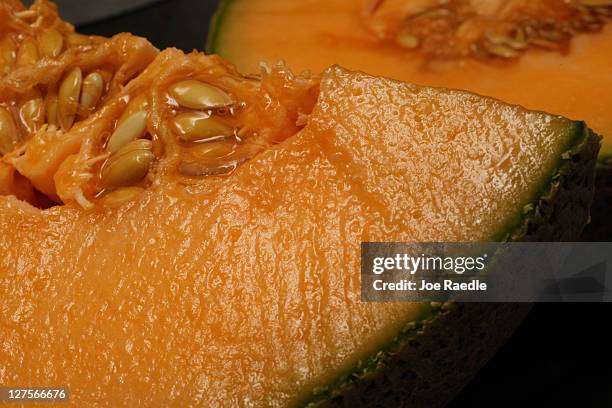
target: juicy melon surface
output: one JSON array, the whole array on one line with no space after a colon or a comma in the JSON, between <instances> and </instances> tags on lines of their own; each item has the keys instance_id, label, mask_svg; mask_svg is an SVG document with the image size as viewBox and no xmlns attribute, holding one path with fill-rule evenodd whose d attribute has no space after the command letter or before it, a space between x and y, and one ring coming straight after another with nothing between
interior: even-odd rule
<instances>
[{"instance_id":1,"label":"juicy melon surface","mask_svg":"<svg viewBox=\"0 0 612 408\"><path fill-rule=\"evenodd\" d=\"M424 305L404 303L377 304L360 302L359 251L361 241L491 240L508 230L525 204L533 200L554 171L559 156L571 145L576 124L566 119L523 110L465 93L416 87L331 67L322 77L320 98L304 130L256 156L227 177L211 177L189 187L167 180L151 187L133 203L114 209L99 206L87 211L71 204L40 211L11 197L0 197L0 381L4 385L68 385L73 406L201 405L206 406L282 406L307 400L315 387L328 384L392 340L406 324L428 311Z\"/></svg>"},{"instance_id":2,"label":"juicy melon surface","mask_svg":"<svg viewBox=\"0 0 612 408\"><path fill-rule=\"evenodd\" d=\"M602 153L612 154L612 78L609 72L612 61L612 24L607 24L601 32L577 35L572 41L568 53L532 49L515 61L482 62L474 59L439 61L430 64L417 52L412 52L390 44L381 44L364 25L362 19L363 2L350 0L295 0L280 2L273 0L229 0L226 12L220 18L213 50L234 63L243 72L258 72L260 61L276 62L281 59L298 71L308 69L318 73L333 64L377 75L428 86L463 89L535 110L541 110L584 121L596 132L604 136Z\"/></svg>"}]
</instances>

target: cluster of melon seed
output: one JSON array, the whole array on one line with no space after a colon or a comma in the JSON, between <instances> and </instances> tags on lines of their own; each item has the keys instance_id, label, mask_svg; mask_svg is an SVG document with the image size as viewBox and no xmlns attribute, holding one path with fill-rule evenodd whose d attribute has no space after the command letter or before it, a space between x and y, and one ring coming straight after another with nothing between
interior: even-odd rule
<instances>
[{"instance_id":1,"label":"cluster of melon seed","mask_svg":"<svg viewBox=\"0 0 612 408\"><path fill-rule=\"evenodd\" d=\"M371 21L370 25L378 35L389 39L404 48L421 50L424 54L439 57L456 57L499 58L508 59L517 57L531 47L553 50L561 50L567 47L572 37L579 33L598 31L612 18L612 0L539 0L508 2L471 2L466 0L430 1L420 2L413 7L406 7L411 11L400 19L395 16L405 10L398 10L396 2L386 2L382 0L374 0L366 14ZM380 26L386 27L382 32ZM388 24L397 25L391 28Z\"/></svg>"},{"instance_id":2,"label":"cluster of melon seed","mask_svg":"<svg viewBox=\"0 0 612 408\"><path fill-rule=\"evenodd\" d=\"M30 9L14 12L12 17L25 25L20 30L14 31L8 28L0 40L0 73L4 74L14 69L33 65L45 58L53 59L59 57L63 51L71 47L82 47L91 44L91 38L74 32L71 26L60 20L55 10L50 8L49 4L44 3L41 10Z\"/></svg>"},{"instance_id":3,"label":"cluster of melon seed","mask_svg":"<svg viewBox=\"0 0 612 408\"><path fill-rule=\"evenodd\" d=\"M57 88L53 86L41 86L35 87L10 104L0 104L0 154L7 154L22 142L25 135L33 134L44 125L48 125L50 129L59 128L66 130L70 129L76 118L84 119L97 107L106 87L112 77L112 73L101 70L95 70L88 73L83 77L83 72L79 67L75 67L64 75Z\"/></svg>"},{"instance_id":4,"label":"cluster of melon seed","mask_svg":"<svg viewBox=\"0 0 612 408\"><path fill-rule=\"evenodd\" d=\"M67 48L73 46L87 46L90 42L89 37L84 35L72 32L65 34L54 28L49 28L41 30L36 36L24 34L13 36L6 36L0 40L0 58L3 74L16 67L25 67L33 65L43 58L56 58Z\"/></svg>"},{"instance_id":5,"label":"cluster of melon seed","mask_svg":"<svg viewBox=\"0 0 612 408\"><path fill-rule=\"evenodd\" d=\"M110 189L135 184L144 178L148 172L151 165L155 159L152 149L152 141L147 136L148 101L145 94L141 94L130 101L126 109L117 122L117 126L106 143L105 152L109 155L102 167L100 176L103 189Z\"/></svg>"},{"instance_id":6,"label":"cluster of melon seed","mask_svg":"<svg viewBox=\"0 0 612 408\"><path fill-rule=\"evenodd\" d=\"M76 67L66 73L58 85L39 85L30 89L13 100L0 103L0 156L15 149L29 135L34 133L44 125L68 130L74 122L76 117L85 118L95 109L105 90L105 86L110 80L113 74L100 70L93 70L84 76L80 68ZM42 9L41 13L33 9L13 12L13 17L24 24L23 31L13 33L9 30L0 37L0 73L5 74L11 71L34 66L40 62L57 60L67 48L74 47L83 50L88 49L92 44L92 38L73 32L71 27L60 20L53 10ZM51 7L46 3L41 3L40 7Z\"/></svg>"},{"instance_id":7,"label":"cluster of melon seed","mask_svg":"<svg viewBox=\"0 0 612 408\"><path fill-rule=\"evenodd\" d=\"M235 114L236 103L226 92L219 88L197 80L186 80L175 83L169 90L171 103L177 108L172 124L175 133L185 151L185 159L179 164L179 172L187 176L201 176L222 174L230 170L233 165L224 159L231 155L235 151L240 140L239 132L236 127L231 125L231 117Z\"/></svg>"},{"instance_id":8,"label":"cluster of melon seed","mask_svg":"<svg viewBox=\"0 0 612 408\"><path fill-rule=\"evenodd\" d=\"M594 32L600 30L606 22L612 18L612 0L581 0L573 2L565 2L558 7L567 6L565 17L556 21L539 20L527 18L517 20L510 29L506 28L498 31L492 30L485 33L480 42L472 51L476 54L505 58L515 58L531 46L552 50L558 50L568 46L570 41L576 34L584 32Z\"/></svg>"},{"instance_id":9,"label":"cluster of melon seed","mask_svg":"<svg viewBox=\"0 0 612 408\"><path fill-rule=\"evenodd\" d=\"M175 82L168 90L168 102L176 108L172 123L173 130L181 144L191 151L202 160L219 158L231 153L237 140L234 129L223 122L221 116L231 110L234 102L226 92L212 85L193 79ZM153 152L153 143L147 131L148 101L145 94L141 94L130 101L104 148L108 156L101 169L100 178L102 187L107 190L116 190L104 199L121 201L129 198L138 193L140 187L134 186L145 178L156 158ZM182 166L180 168L189 175L206 175L191 173Z\"/></svg>"}]
</instances>

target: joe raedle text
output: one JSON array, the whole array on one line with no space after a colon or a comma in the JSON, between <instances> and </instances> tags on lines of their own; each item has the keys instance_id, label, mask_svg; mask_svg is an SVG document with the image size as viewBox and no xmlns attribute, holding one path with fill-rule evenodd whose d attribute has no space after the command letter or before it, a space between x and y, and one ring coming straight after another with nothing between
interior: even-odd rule
<instances>
[{"instance_id":1,"label":"joe raedle text","mask_svg":"<svg viewBox=\"0 0 612 408\"><path fill-rule=\"evenodd\" d=\"M404 279L392 282L387 282L381 279L375 279L372 284L375 291L487 291L487 284L478 279L472 279L466 282L459 282L449 279L445 279L441 282L422 279L416 281Z\"/></svg>"},{"instance_id":2,"label":"joe raedle text","mask_svg":"<svg viewBox=\"0 0 612 408\"><path fill-rule=\"evenodd\" d=\"M477 277L485 268L487 255L472 257L455 257L427 256L423 254L416 256L405 254L396 254L392 257L373 257L371 272L374 276L371 289L377 292L395 291L414 292L481 292L487 290L487 283Z\"/></svg>"}]
</instances>

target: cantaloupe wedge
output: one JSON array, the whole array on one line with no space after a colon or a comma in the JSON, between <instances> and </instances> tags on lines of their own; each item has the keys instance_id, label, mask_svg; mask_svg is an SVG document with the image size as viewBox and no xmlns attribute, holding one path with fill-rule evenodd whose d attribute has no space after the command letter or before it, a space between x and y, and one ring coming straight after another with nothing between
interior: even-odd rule
<instances>
[{"instance_id":1,"label":"cantaloupe wedge","mask_svg":"<svg viewBox=\"0 0 612 408\"><path fill-rule=\"evenodd\" d=\"M521 108L463 92L420 87L332 67L319 78L292 76L284 67L273 67L259 78L243 78L219 58L168 50L96 114L57 138L82 136L81 157L101 152L103 160L120 162L117 152L104 155L123 113L136 105L147 112L146 132L137 149L154 152L146 178L129 187L96 188L95 179L109 173L79 156L67 158L53 178L66 204L41 210L13 197L0 197L0 383L6 386L61 385L69 387L72 406L292 406L324 404L354 406L368 402L432 406L444 403L503 341L525 313L521 305L433 305L426 303L365 303L360 300L359 250L362 241L573 240L588 220L599 139L582 123ZM197 103L214 103L207 112L225 125L245 129L228 155L195 159L180 138L189 134L172 125L180 114L189 113ZM233 168L224 174L211 170L230 157ZM83 170L87 162L90 178L70 177ZM206 88L207 101L190 91ZM227 102L237 109L219 111Z\"/></svg>"}]
</instances>

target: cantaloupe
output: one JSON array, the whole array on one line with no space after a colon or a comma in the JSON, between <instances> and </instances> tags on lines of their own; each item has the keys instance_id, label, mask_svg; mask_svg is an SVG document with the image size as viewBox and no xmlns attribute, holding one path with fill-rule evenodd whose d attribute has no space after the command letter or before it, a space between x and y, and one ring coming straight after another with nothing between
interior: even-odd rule
<instances>
[{"instance_id":1,"label":"cantaloupe","mask_svg":"<svg viewBox=\"0 0 612 408\"><path fill-rule=\"evenodd\" d=\"M525 314L526 306L489 304L369 303L360 301L360 242L368 241L575 240L588 219L599 140L583 123L514 106L465 92L416 86L331 67L320 76L295 76L284 66L269 67L260 78L244 77L219 57L164 50L147 69L90 116L67 131L40 131L25 144L23 155L9 157L8 163L24 170L32 167L62 204L42 210L12 196L0 196L0 383L5 386L48 385L69 387L72 406L276 406L384 404L438 406L451 397L504 340ZM61 166L43 166L49 156ZM76 150L60 148L65 143L78 145Z\"/></svg>"}]
</instances>

